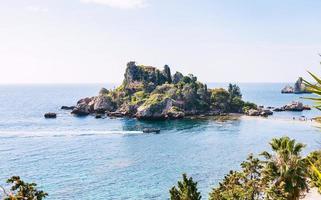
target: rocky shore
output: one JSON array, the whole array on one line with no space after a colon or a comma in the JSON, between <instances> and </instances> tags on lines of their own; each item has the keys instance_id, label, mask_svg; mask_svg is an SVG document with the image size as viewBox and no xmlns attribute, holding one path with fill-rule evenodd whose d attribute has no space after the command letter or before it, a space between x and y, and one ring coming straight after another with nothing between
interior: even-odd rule
<instances>
[{"instance_id":1,"label":"rocky shore","mask_svg":"<svg viewBox=\"0 0 321 200\"><path fill-rule=\"evenodd\" d=\"M228 90L220 88L214 89L208 89L206 84L199 82L196 76L190 74L186 76L179 72L172 75L168 64L161 70L151 66L137 65L134 61L127 64L123 82L120 86L113 90L109 90L102 88L97 96L80 99L74 107L64 107L64 109L72 109L71 113L77 116L84 116L92 114L101 116L105 115L113 117L130 117L140 119L177 119L189 116L211 116L222 115L226 113L244 113L251 109L257 109L256 105L242 100L242 95L238 86L230 84Z\"/></svg>"}]
</instances>

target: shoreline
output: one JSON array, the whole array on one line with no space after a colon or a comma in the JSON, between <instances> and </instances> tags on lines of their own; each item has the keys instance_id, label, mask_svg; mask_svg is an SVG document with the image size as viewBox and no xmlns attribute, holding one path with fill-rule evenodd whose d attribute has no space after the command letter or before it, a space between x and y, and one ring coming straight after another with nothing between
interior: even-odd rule
<instances>
[{"instance_id":1,"label":"shoreline","mask_svg":"<svg viewBox=\"0 0 321 200\"><path fill-rule=\"evenodd\" d=\"M297 123L305 124L321 128L321 123L320 123L316 121L311 119L305 120L301 120L288 118L276 117L271 117L263 118L265 117L250 116L244 115L240 117L245 120L255 119L258 120L266 120L282 122L290 123L288 122L299 124Z\"/></svg>"}]
</instances>

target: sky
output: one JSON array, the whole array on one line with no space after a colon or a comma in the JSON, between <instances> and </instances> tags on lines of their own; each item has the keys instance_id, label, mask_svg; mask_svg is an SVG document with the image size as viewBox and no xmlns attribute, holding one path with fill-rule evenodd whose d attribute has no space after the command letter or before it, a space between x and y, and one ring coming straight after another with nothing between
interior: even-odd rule
<instances>
[{"instance_id":1,"label":"sky","mask_svg":"<svg viewBox=\"0 0 321 200\"><path fill-rule=\"evenodd\" d=\"M294 82L299 76L308 77L306 69L321 75L321 57L317 54L321 52L321 0L175 0L1 0L0 5L0 84L49 83L117 83L122 81L127 62L135 61L139 64L149 65L161 68L167 63L171 68L172 72L179 71L185 74L191 73L197 76L199 80L206 82Z\"/></svg>"}]
</instances>

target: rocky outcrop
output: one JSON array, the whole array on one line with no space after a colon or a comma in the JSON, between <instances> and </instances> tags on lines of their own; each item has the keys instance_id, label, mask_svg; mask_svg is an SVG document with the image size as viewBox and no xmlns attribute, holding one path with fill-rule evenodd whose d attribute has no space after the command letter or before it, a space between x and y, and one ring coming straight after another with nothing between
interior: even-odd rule
<instances>
[{"instance_id":1,"label":"rocky outcrop","mask_svg":"<svg viewBox=\"0 0 321 200\"><path fill-rule=\"evenodd\" d=\"M91 113L104 113L108 111L109 112L115 110L115 104L110 96L102 95L100 95L96 97L86 98L82 99L77 102L77 104L71 113L78 116L83 116L88 115Z\"/></svg>"},{"instance_id":2,"label":"rocky outcrop","mask_svg":"<svg viewBox=\"0 0 321 200\"><path fill-rule=\"evenodd\" d=\"M307 89L303 81L303 78L301 77L300 76L294 85L294 87L288 85L284 87L281 91L281 93L292 93L299 94L306 93L310 93Z\"/></svg>"},{"instance_id":3,"label":"rocky outcrop","mask_svg":"<svg viewBox=\"0 0 321 200\"><path fill-rule=\"evenodd\" d=\"M264 109L263 107L259 107L258 109L251 109L246 112L247 115L250 116L259 116L266 117L270 115L273 115L273 112L272 111L268 109Z\"/></svg>"},{"instance_id":4,"label":"rocky outcrop","mask_svg":"<svg viewBox=\"0 0 321 200\"><path fill-rule=\"evenodd\" d=\"M281 93L294 93L294 88L288 85L284 87L281 91Z\"/></svg>"},{"instance_id":5,"label":"rocky outcrop","mask_svg":"<svg viewBox=\"0 0 321 200\"><path fill-rule=\"evenodd\" d=\"M74 106L61 106L61 109L64 110L72 110L76 107Z\"/></svg>"},{"instance_id":6,"label":"rocky outcrop","mask_svg":"<svg viewBox=\"0 0 321 200\"><path fill-rule=\"evenodd\" d=\"M109 90L102 88L97 96L85 98L78 101L71 113L77 116L83 116L91 114L99 118L103 117L107 115L111 117L135 117L139 119L175 119L198 115L200 116L219 115L223 113L234 112L242 113L245 106L247 109L256 108L255 104L243 101L239 88L235 85L230 85L229 90L221 89L217 93L217 90L208 89L206 84L199 82L196 76L189 74L187 77L177 71L172 77L169 66L165 65L163 71L151 66L138 65L134 62L128 62L122 85L113 90Z\"/></svg>"},{"instance_id":7,"label":"rocky outcrop","mask_svg":"<svg viewBox=\"0 0 321 200\"><path fill-rule=\"evenodd\" d=\"M99 113L105 113L106 111L109 112L115 110L116 107L114 102L113 102L111 97L104 95L99 95L99 96L93 99L93 108L94 112Z\"/></svg>"},{"instance_id":8,"label":"rocky outcrop","mask_svg":"<svg viewBox=\"0 0 321 200\"><path fill-rule=\"evenodd\" d=\"M137 92L142 90L149 91L149 92L156 88L156 86L161 85L165 83L171 83L172 81L171 76L170 69L167 64L164 66L164 70L162 71L159 70L154 67L150 66L136 65L136 63L134 62L129 62L126 69L124 82L123 83L125 88L128 92L133 93Z\"/></svg>"},{"instance_id":9,"label":"rocky outcrop","mask_svg":"<svg viewBox=\"0 0 321 200\"><path fill-rule=\"evenodd\" d=\"M109 94L109 90L108 90L105 88L101 88L99 92L99 95L108 95Z\"/></svg>"},{"instance_id":10,"label":"rocky outcrop","mask_svg":"<svg viewBox=\"0 0 321 200\"><path fill-rule=\"evenodd\" d=\"M56 118L57 116L57 114L55 113L45 113L44 116L46 118Z\"/></svg>"},{"instance_id":11,"label":"rocky outcrop","mask_svg":"<svg viewBox=\"0 0 321 200\"><path fill-rule=\"evenodd\" d=\"M277 108L276 107L273 111L277 112L288 111L296 111L311 110L311 108L310 107L306 105L304 106L302 102L299 102L296 101L292 102L284 106Z\"/></svg>"},{"instance_id":12,"label":"rocky outcrop","mask_svg":"<svg viewBox=\"0 0 321 200\"><path fill-rule=\"evenodd\" d=\"M155 94L150 97L146 102L137 109L136 117L139 119L155 119L180 118L184 117L184 113L177 107L178 103L177 103L172 99L159 94Z\"/></svg>"},{"instance_id":13,"label":"rocky outcrop","mask_svg":"<svg viewBox=\"0 0 321 200\"><path fill-rule=\"evenodd\" d=\"M296 82L294 86L294 93L298 94L303 93L309 93L306 88L305 84L303 83L303 79L304 78L300 77L299 78Z\"/></svg>"}]
</instances>

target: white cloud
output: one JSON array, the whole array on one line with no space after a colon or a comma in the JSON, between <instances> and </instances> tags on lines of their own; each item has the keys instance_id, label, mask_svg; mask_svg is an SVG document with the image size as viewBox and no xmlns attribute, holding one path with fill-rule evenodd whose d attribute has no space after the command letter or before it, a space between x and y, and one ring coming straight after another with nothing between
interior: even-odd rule
<instances>
[{"instance_id":1,"label":"white cloud","mask_svg":"<svg viewBox=\"0 0 321 200\"><path fill-rule=\"evenodd\" d=\"M31 12L45 13L48 12L48 8L46 8L38 6L32 5L30 5L26 7L26 11L27 10Z\"/></svg>"},{"instance_id":2,"label":"white cloud","mask_svg":"<svg viewBox=\"0 0 321 200\"><path fill-rule=\"evenodd\" d=\"M80 0L81 2L88 3L92 3L104 5L115 8L123 9L127 9L140 8L144 7L148 4L146 4L146 0Z\"/></svg>"}]
</instances>

